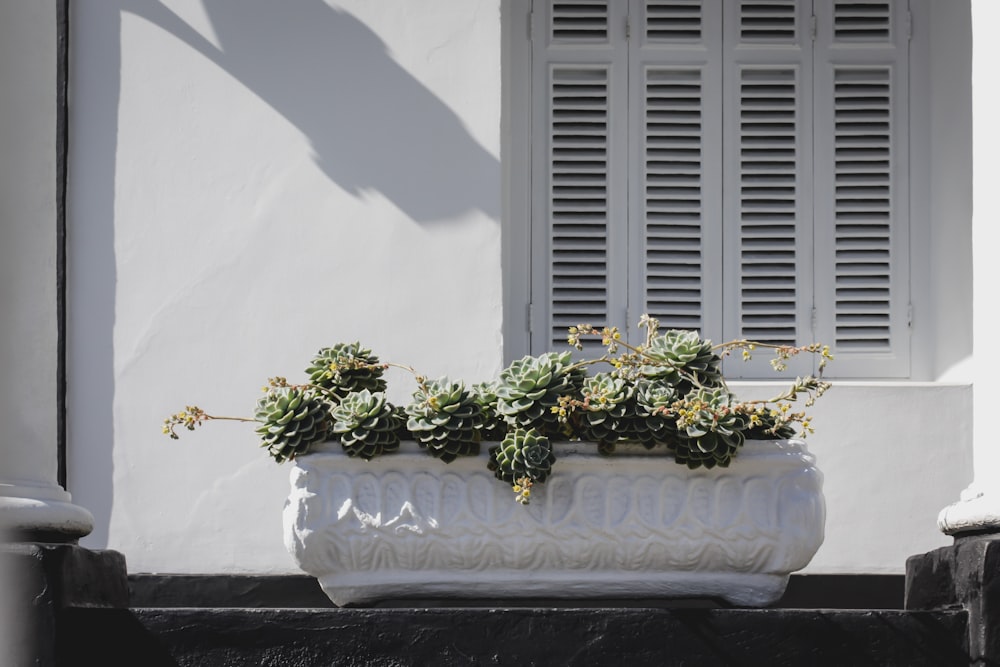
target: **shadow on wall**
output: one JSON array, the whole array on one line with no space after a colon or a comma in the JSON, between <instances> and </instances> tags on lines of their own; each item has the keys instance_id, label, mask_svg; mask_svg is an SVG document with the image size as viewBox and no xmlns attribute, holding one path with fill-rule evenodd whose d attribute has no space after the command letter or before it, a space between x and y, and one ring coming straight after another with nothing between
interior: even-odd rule
<instances>
[{"instance_id":1,"label":"shadow on wall","mask_svg":"<svg viewBox=\"0 0 1000 667\"><path fill-rule=\"evenodd\" d=\"M357 197L374 190L389 200L413 220L427 224L479 212L499 222L501 181L500 162L469 134L458 115L396 62L381 39L358 19L319 0L199 0L213 27L219 47L205 38L159 0L101 1L81 4L72 20L71 49L87 43L90 65L111 75L89 79L88 89L74 94L75 113L71 115L71 211L69 303L73 328L69 343L69 487L75 489L74 478L89 480L76 499L93 512L97 525L83 543L93 548L106 548L114 493L112 454L114 435L112 408L115 390L113 336L115 319L116 263L114 252L115 186L120 80L113 74L122 71L121 20L124 13L140 17L187 44L244 85L300 130L311 142L316 162L334 184Z\"/></svg>"},{"instance_id":2,"label":"shadow on wall","mask_svg":"<svg viewBox=\"0 0 1000 667\"><path fill-rule=\"evenodd\" d=\"M250 89L309 138L318 164L335 184L357 196L368 190L378 191L415 221L428 223L479 210L497 222L500 215L500 163L470 135L457 115L395 61L378 35L354 17L319 0L202 0L218 40L219 49L157 0L129 0L123 10L143 17L191 46Z\"/></svg>"}]
</instances>

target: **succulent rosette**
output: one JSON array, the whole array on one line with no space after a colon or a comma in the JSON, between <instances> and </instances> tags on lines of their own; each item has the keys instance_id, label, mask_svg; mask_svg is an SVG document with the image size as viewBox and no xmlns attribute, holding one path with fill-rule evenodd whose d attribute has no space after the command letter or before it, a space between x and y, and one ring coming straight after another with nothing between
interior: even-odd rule
<instances>
[{"instance_id":1,"label":"succulent rosette","mask_svg":"<svg viewBox=\"0 0 1000 667\"><path fill-rule=\"evenodd\" d=\"M640 368L641 375L647 378L666 382L678 386L682 393L695 386L710 387L717 386L721 380L721 358L713 352L711 341L702 340L696 331L673 329L653 338L649 346L643 351L647 361Z\"/></svg>"},{"instance_id":2,"label":"succulent rosette","mask_svg":"<svg viewBox=\"0 0 1000 667\"><path fill-rule=\"evenodd\" d=\"M496 388L497 412L511 428L536 429L540 434L550 437L562 437L567 435L565 426L560 421L557 413L560 396L580 399L580 390L585 377L585 370L573 365L570 351L560 353L548 353L538 356L527 356L515 361L501 372Z\"/></svg>"},{"instance_id":3,"label":"succulent rosette","mask_svg":"<svg viewBox=\"0 0 1000 667\"><path fill-rule=\"evenodd\" d=\"M535 429L515 429L507 434L501 444L490 448L490 459L488 465L498 479L511 484L520 502L527 505L530 495L530 489L533 484L544 483L552 471L552 466L556 459L549 440Z\"/></svg>"},{"instance_id":4,"label":"succulent rosette","mask_svg":"<svg viewBox=\"0 0 1000 667\"><path fill-rule=\"evenodd\" d=\"M464 383L444 377L426 382L413 395L413 401L406 406L407 428L417 442L435 456L448 463L460 456L475 454L479 451L480 430L483 426L483 412L474 395L466 389Z\"/></svg>"},{"instance_id":5,"label":"succulent rosette","mask_svg":"<svg viewBox=\"0 0 1000 667\"><path fill-rule=\"evenodd\" d=\"M636 382L635 396L637 409L637 418L635 424L635 438L647 448L651 448L657 444L669 443L677 438L676 416L673 412L673 404L678 398L674 386L666 382L641 379Z\"/></svg>"},{"instance_id":6,"label":"succulent rosette","mask_svg":"<svg viewBox=\"0 0 1000 667\"><path fill-rule=\"evenodd\" d=\"M690 468L704 467L711 468L716 466L727 467L745 439L744 432L749 425L749 418L734 409L735 399L728 391L722 388L694 390L676 405L679 416L677 438L674 442L675 457L678 463L686 464Z\"/></svg>"},{"instance_id":7,"label":"succulent rosette","mask_svg":"<svg viewBox=\"0 0 1000 667\"><path fill-rule=\"evenodd\" d=\"M333 430L339 437L344 451L349 455L369 460L384 453L397 450L400 442L400 431L403 421L396 407L387 401L384 393L380 392L373 393L366 389L347 394L339 404L332 409L331 414L334 421Z\"/></svg>"},{"instance_id":8,"label":"succulent rosette","mask_svg":"<svg viewBox=\"0 0 1000 667\"><path fill-rule=\"evenodd\" d=\"M314 390L291 387L274 388L258 401L253 418L260 424L255 431L261 438L262 444L278 464L308 452L314 443L326 440L330 436L332 423L329 403Z\"/></svg>"},{"instance_id":9,"label":"succulent rosette","mask_svg":"<svg viewBox=\"0 0 1000 667\"><path fill-rule=\"evenodd\" d=\"M372 392L383 392L387 385L382 376L384 370L379 361L378 357L372 354L370 349L361 347L359 342L349 344L343 343L320 349L305 371L309 378L309 383L327 389L340 400L350 393L365 390Z\"/></svg>"},{"instance_id":10,"label":"succulent rosette","mask_svg":"<svg viewBox=\"0 0 1000 667\"><path fill-rule=\"evenodd\" d=\"M501 441L507 432L507 423L498 415L497 408L496 382L483 382L472 386L473 397L482 409L483 419L483 426L480 433L483 441Z\"/></svg>"},{"instance_id":11,"label":"succulent rosette","mask_svg":"<svg viewBox=\"0 0 1000 667\"><path fill-rule=\"evenodd\" d=\"M750 425L744 432L746 439L751 440L788 439L796 436L796 430L790 423L780 423L770 411L765 409L761 409L751 414L750 419Z\"/></svg>"},{"instance_id":12,"label":"succulent rosette","mask_svg":"<svg viewBox=\"0 0 1000 667\"><path fill-rule=\"evenodd\" d=\"M583 397L579 427L581 439L597 442L602 452L609 454L618 440L634 440L638 438L638 419L635 395L636 385L626 379L611 373L599 373L585 379L581 392Z\"/></svg>"}]
</instances>

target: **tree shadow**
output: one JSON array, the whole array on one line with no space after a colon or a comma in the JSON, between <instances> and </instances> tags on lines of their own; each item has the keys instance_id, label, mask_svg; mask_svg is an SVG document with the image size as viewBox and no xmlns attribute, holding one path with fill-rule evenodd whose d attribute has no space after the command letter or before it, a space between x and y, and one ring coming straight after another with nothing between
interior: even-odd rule
<instances>
[{"instance_id":1,"label":"tree shadow","mask_svg":"<svg viewBox=\"0 0 1000 667\"><path fill-rule=\"evenodd\" d=\"M455 113L392 58L384 42L360 20L319 0L203 0L204 9L212 24L219 48L157 0L129 0L122 9L149 21L186 43L234 77L300 130L311 143L316 163L335 184L355 196L376 190L415 221L429 223L479 211L498 222L500 214L500 162L473 138Z\"/></svg>"}]
</instances>

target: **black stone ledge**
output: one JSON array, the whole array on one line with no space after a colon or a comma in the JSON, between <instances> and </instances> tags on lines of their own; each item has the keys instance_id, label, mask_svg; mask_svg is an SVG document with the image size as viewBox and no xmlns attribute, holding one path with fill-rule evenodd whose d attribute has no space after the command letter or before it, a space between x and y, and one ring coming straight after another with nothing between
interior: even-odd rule
<instances>
[{"instance_id":1,"label":"black stone ledge","mask_svg":"<svg viewBox=\"0 0 1000 667\"><path fill-rule=\"evenodd\" d=\"M305 575L176 575L132 574L128 578L132 607L153 607L330 608L335 606L322 591L315 579ZM902 609L904 600L904 575L793 575L784 595L772 608L824 609ZM485 599L473 600L386 600L371 606L380 607L448 607L465 606L546 607L634 607L676 608L681 607L724 608L727 604L721 601L703 600L609 599L590 601L528 599L524 600Z\"/></svg>"},{"instance_id":2,"label":"black stone ledge","mask_svg":"<svg viewBox=\"0 0 1000 667\"><path fill-rule=\"evenodd\" d=\"M129 604L125 557L121 553L109 550L90 550L77 545L64 543L11 542L0 544L0 568L7 572L16 589L14 597L30 600L33 606L47 605L54 608L75 607L98 607L127 608Z\"/></svg>"},{"instance_id":3,"label":"black stone ledge","mask_svg":"<svg viewBox=\"0 0 1000 667\"><path fill-rule=\"evenodd\" d=\"M531 665L681 665L816 666L941 667L970 664L964 644L967 614L963 611L907 612L898 610L858 611L705 609L580 609L516 608L390 609L174 609L68 609L64 620L75 635L59 647L59 665L141 665L151 667L238 665L302 666Z\"/></svg>"},{"instance_id":4,"label":"black stone ledge","mask_svg":"<svg viewBox=\"0 0 1000 667\"><path fill-rule=\"evenodd\" d=\"M4 667L50 667L56 664L56 649L73 634L61 620L63 613L71 609L121 611L127 613L128 599L125 559L120 553L111 551L93 551L71 544L21 543L0 543L0 571L3 581L0 585L0 618L5 625L0 630L0 664Z\"/></svg>"},{"instance_id":5,"label":"black stone ledge","mask_svg":"<svg viewBox=\"0 0 1000 667\"><path fill-rule=\"evenodd\" d=\"M973 665L1000 665L1000 533L957 536L953 545L909 558L907 564L905 607L910 610L947 609L960 609L969 613L969 632L968 643Z\"/></svg>"}]
</instances>

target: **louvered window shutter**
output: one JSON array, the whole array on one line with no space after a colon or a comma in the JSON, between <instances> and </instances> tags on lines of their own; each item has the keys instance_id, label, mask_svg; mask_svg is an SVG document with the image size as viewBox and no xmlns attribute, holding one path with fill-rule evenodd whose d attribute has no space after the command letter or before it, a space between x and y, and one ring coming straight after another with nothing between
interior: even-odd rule
<instances>
[{"instance_id":1,"label":"louvered window shutter","mask_svg":"<svg viewBox=\"0 0 1000 667\"><path fill-rule=\"evenodd\" d=\"M722 189L725 197L724 322L723 338L755 340L780 345L808 344L813 339L810 324L812 276L812 126L811 89L812 52L808 4L791 0L740 0L737 19L726 23L725 66L724 177ZM768 364L773 355L762 349L749 364L735 358L727 361L726 373L731 377L774 377ZM803 357L790 364L789 371L803 373L811 370L812 360Z\"/></svg>"},{"instance_id":2,"label":"louvered window shutter","mask_svg":"<svg viewBox=\"0 0 1000 667\"><path fill-rule=\"evenodd\" d=\"M816 142L817 146L816 265L817 338L827 341L834 347L836 373L856 377L905 377L909 374L908 273L908 166L907 87L908 40L904 3L825 0L817 5L821 28L817 37L817 80L815 94L817 113Z\"/></svg>"},{"instance_id":3,"label":"louvered window shutter","mask_svg":"<svg viewBox=\"0 0 1000 667\"><path fill-rule=\"evenodd\" d=\"M721 155L722 61L721 1L715 0L648 0L632 15L639 34L633 36L630 57L631 162L629 219L632 224L630 274L630 327L642 312L659 318L662 328L694 329L707 336L721 331L722 245Z\"/></svg>"},{"instance_id":4,"label":"louvered window shutter","mask_svg":"<svg viewBox=\"0 0 1000 667\"><path fill-rule=\"evenodd\" d=\"M531 169L531 353L562 348L568 326L584 323L633 327L643 311L659 318L663 327L694 329L717 342L747 338L779 345L831 344L838 359L831 371L839 377L904 377L909 373L907 38L905 3L866 0L533 0L531 16L532 106ZM727 359L728 377L772 378L769 352L761 350L750 364ZM814 371L815 359L805 355L790 364L792 374Z\"/></svg>"},{"instance_id":5,"label":"louvered window shutter","mask_svg":"<svg viewBox=\"0 0 1000 667\"><path fill-rule=\"evenodd\" d=\"M586 322L598 327L621 321L626 289L627 237L627 121L627 64L624 24L627 6L610 0L579 0L575 2L550 1L537 3L532 16L533 50L533 98L541 103L534 106L533 164L535 171L532 208L533 306L531 333L532 353L565 349L567 327Z\"/></svg>"}]
</instances>

